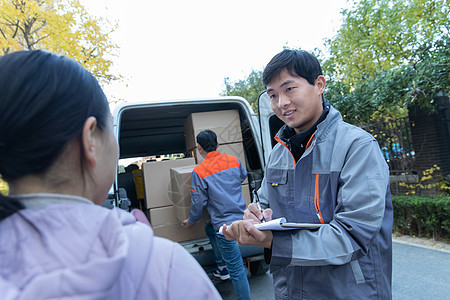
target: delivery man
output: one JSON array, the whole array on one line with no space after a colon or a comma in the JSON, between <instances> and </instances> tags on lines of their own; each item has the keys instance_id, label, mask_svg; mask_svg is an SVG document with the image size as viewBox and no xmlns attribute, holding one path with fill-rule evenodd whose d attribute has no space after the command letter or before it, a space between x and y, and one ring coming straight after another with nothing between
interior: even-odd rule
<instances>
[{"instance_id":1,"label":"delivery man","mask_svg":"<svg viewBox=\"0 0 450 300\"><path fill-rule=\"evenodd\" d=\"M216 255L216 260L219 268L214 272L214 276L225 279L228 271L238 299L251 299L249 286L238 243L234 241L229 241L222 235L216 235L222 224L230 224L234 221L242 219L246 206L242 194L241 184L246 178L247 172L238 159L232 155L222 154L217 151L218 144L216 134L210 130L203 130L197 136L197 149L205 160L195 167L192 173L191 188L191 202L189 218L182 222L183 227L188 228L201 219L205 206L211 217L211 222L206 225L206 232L216 253L220 252L227 269L221 261L220 256Z\"/></svg>"}]
</instances>

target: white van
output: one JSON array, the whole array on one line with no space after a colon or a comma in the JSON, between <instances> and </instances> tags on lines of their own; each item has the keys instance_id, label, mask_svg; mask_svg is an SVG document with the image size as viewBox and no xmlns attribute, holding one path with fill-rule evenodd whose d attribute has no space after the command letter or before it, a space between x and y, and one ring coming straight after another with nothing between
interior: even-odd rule
<instances>
[{"instance_id":1,"label":"white van","mask_svg":"<svg viewBox=\"0 0 450 300\"><path fill-rule=\"evenodd\" d=\"M242 136L243 152L240 157L245 160L248 173L248 185L250 192L260 187L264 172L265 161L273 146L272 137L280 125L280 120L274 116L266 93L262 93L259 100L260 112L267 116L260 118L266 122L259 124L257 116L246 100L240 97L220 97L208 99L196 99L126 104L117 107L114 112L114 123L115 131L120 147L119 162L125 159L129 159L145 157L166 157L189 156L188 150L186 146L184 125L186 120L192 113L213 112L228 110L237 110L239 117ZM214 259L208 237L191 240L180 242L198 261L205 268L214 265ZM241 246L241 253L252 275L266 272L268 268L264 261L262 248L256 247ZM117 179L114 185L115 195L110 201L115 205L127 209L126 199L118 191ZM276 129L269 130L270 126ZM142 210L147 213L146 208ZM266 133L261 135L261 131Z\"/></svg>"}]
</instances>

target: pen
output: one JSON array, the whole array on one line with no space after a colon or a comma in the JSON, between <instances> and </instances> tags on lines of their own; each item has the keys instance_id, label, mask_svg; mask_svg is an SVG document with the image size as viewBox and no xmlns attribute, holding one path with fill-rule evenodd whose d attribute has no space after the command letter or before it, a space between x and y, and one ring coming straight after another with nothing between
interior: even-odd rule
<instances>
[{"instance_id":1,"label":"pen","mask_svg":"<svg viewBox=\"0 0 450 300\"><path fill-rule=\"evenodd\" d=\"M255 203L257 204L257 208L260 210L262 217L260 220L262 223L266 222L263 214L263 210L260 204L260 200L258 194L257 195L256 190L253 190L253 194Z\"/></svg>"}]
</instances>

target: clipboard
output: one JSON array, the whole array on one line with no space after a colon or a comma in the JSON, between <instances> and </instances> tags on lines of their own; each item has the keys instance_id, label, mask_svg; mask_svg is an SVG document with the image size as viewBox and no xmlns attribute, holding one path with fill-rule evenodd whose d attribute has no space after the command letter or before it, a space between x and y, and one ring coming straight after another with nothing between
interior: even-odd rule
<instances>
[{"instance_id":1,"label":"clipboard","mask_svg":"<svg viewBox=\"0 0 450 300\"><path fill-rule=\"evenodd\" d=\"M283 218L280 218L265 222L256 224L255 223L254 227L260 230L269 230L280 231L300 229L307 229L311 230L318 229L327 224L315 223L300 223L286 222L286 218L282 217ZM219 230L218 234L222 234L222 229L223 231L222 225Z\"/></svg>"},{"instance_id":2,"label":"clipboard","mask_svg":"<svg viewBox=\"0 0 450 300\"><path fill-rule=\"evenodd\" d=\"M326 224L316 223L300 223L286 222L286 219L284 217L276 219L266 222L253 225L258 229L261 230L273 230L277 231L284 230L305 229L317 229Z\"/></svg>"}]
</instances>

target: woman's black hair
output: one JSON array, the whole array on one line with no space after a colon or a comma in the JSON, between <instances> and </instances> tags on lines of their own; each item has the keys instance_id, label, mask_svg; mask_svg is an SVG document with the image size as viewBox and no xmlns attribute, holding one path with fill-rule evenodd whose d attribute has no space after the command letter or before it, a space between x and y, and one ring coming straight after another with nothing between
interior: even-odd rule
<instances>
[{"instance_id":1,"label":"woman's black hair","mask_svg":"<svg viewBox=\"0 0 450 300\"><path fill-rule=\"evenodd\" d=\"M59 156L67 142L73 138L81 136L83 125L88 117L93 116L97 119L98 126L101 131L106 125L109 108L106 97L96 79L78 63L66 57L39 50L34 51L19 51L0 57L0 173L3 179L9 182L29 174L38 174L46 170L55 160ZM0 195L0 220L22 206L4 202L14 200Z\"/></svg>"},{"instance_id":2,"label":"woman's black hair","mask_svg":"<svg viewBox=\"0 0 450 300\"><path fill-rule=\"evenodd\" d=\"M294 76L299 76L307 80L309 84L314 85L315 81L319 75L322 75L322 70L319 61L315 56L304 50L293 50L285 49L274 56L263 71L262 80L265 87L277 76L285 69L290 74Z\"/></svg>"}]
</instances>

